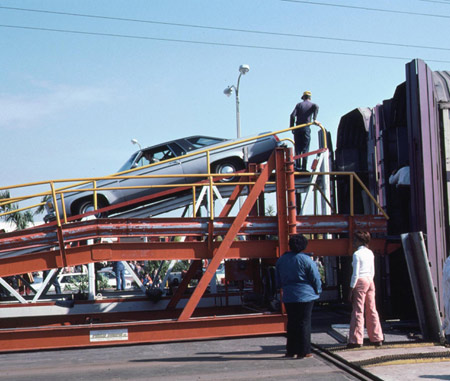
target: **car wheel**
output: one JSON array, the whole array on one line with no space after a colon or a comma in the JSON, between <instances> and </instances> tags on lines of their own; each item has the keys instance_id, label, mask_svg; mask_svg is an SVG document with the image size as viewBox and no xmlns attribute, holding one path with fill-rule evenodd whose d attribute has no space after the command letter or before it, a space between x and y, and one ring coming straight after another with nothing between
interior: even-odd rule
<instances>
[{"instance_id":1,"label":"car wheel","mask_svg":"<svg viewBox=\"0 0 450 381\"><path fill-rule=\"evenodd\" d=\"M94 211L94 204L93 200L86 200L82 202L81 202L79 206L76 214L84 214L88 212ZM98 199L97 205L97 209L100 209L106 206L104 203L99 200ZM100 213L93 215L97 218L102 218L107 216L107 214L105 213Z\"/></svg>"},{"instance_id":2,"label":"car wheel","mask_svg":"<svg viewBox=\"0 0 450 381\"><path fill-rule=\"evenodd\" d=\"M212 172L214 173L223 174L228 174L236 172L245 168L244 163L241 161L237 159L231 159L213 164L212 168ZM229 177L224 177L224 178L219 181L221 182L233 182L237 180L239 176L233 176Z\"/></svg>"}]
</instances>

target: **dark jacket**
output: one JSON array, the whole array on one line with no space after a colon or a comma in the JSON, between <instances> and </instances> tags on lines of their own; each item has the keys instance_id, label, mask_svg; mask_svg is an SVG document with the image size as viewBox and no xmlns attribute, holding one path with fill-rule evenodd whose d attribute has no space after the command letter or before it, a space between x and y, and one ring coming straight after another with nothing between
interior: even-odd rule
<instances>
[{"instance_id":1,"label":"dark jacket","mask_svg":"<svg viewBox=\"0 0 450 381\"><path fill-rule=\"evenodd\" d=\"M321 292L321 278L316 264L309 255L302 253L286 252L277 260L276 267L276 272L277 286L282 288L283 292L283 302L287 303L298 302L308 302L318 299Z\"/></svg>"},{"instance_id":2,"label":"dark jacket","mask_svg":"<svg viewBox=\"0 0 450 381\"><path fill-rule=\"evenodd\" d=\"M116 261L118 262L114 262L113 267L113 271L117 273L118 271L122 271L125 270L125 267L122 261Z\"/></svg>"},{"instance_id":3,"label":"dark jacket","mask_svg":"<svg viewBox=\"0 0 450 381\"><path fill-rule=\"evenodd\" d=\"M290 127L307 123L311 123L311 119L316 120L319 109L318 105L308 100L304 100L296 105L293 111L290 116Z\"/></svg>"}]
</instances>

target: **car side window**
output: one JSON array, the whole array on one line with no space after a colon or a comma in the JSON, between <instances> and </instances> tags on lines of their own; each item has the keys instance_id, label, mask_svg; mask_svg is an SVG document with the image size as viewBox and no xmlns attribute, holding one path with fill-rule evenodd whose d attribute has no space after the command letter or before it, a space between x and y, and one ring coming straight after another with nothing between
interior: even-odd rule
<instances>
[{"instance_id":1,"label":"car side window","mask_svg":"<svg viewBox=\"0 0 450 381\"><path fill-rule=\"evenodd\" d=\"M143 151L141 158L139 159L137 163L139 167L167 160L176 157L168 145L163 145L165 146L161 146L149 150Z\"/></svg>"},{"instance_id":2,"label":"car side window","mask_svg":"<svg viewBox=\"0 0 450 381\"><path fill-rule=\"evenodd\" d=\"M175 152L176 156L181 156L186 154L186 152L180 145L176 143L172 143L170 146L171 149Z\"/></svg>"}]
</instances>

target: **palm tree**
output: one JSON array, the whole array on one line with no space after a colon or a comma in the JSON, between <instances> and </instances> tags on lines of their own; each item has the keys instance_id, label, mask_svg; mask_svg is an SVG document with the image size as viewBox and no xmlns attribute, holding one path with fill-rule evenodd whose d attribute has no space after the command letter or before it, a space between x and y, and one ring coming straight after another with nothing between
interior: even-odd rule
<instances>
[{"instance_id":1,"label":"palm tree","mask_svg":"<svg viewBox=\"0 0 450 381\"><path fill-rule=\"evenodd\" d=\"M0 191L0 201L1 201L5 199L9 199L10 198L10 194L9 191ZM4 213L8 211L9 209L9 205L11 204L7 203L9 204L1 205L0 206L0 213Z\"/></svg>"},{"instance_id":2,"label":"palm tree","mask_svg":"<svg viewBox=\"0 0 450 381\"><path fill-rule=\"evenodd\" d=\"M49 199L50 201L51 195L46 195L41 198L41 203L44 203L44 204L37 207L33 215L37 215L42 213L45 212L45 205L46 204Z\"/></svg>"},{"instance_id":3,"label":"palm tree","mask_svg":"<svg viewBox=\"0 0 450 381\"><path fill-rule=\"evenodd\" d=\"M12 212L2 217L7 222L14 224L16 226L16 230L21 230L26 228L29 224L34 222L33 218L33 214L29 211L21 212L13 212L13 211L18 209L17 204L8 203L0 205L0 212L3 213L8 212ZM9 191L0 192L0 200L10 199L10 195Z\"/></svg>"},{"instance_id":4,"label":"palm tree","mask_svg":"<svg viewBox=\"0 0 450 381\"><path fill-rule=\"evenodd\" d=\"M14 212L9 214L4 217L6 222L12 223L16 226L16 230L21 230L27 228L29 224L34 222L33 215L30 211L27 211L23 212ZM11 204L10 208L10 212L11 211L18 209L18 206L15 204Z\"/></svg>"}]
</instances>

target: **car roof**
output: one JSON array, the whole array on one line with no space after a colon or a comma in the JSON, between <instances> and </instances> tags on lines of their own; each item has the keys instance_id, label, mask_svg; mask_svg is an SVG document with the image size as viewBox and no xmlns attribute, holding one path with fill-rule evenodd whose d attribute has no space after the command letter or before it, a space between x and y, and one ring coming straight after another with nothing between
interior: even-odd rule
<instances>
[{"instance_id":1,"label":"car roof","mask_svg":"<svg viewBox=\"0 0 450 381\"><path fill-rule=\"evenodd\" d=\"M160 146L160 145L169 144L181 142L189 139L198 138L207 138L220 140L225 141L230 139L216 137L203 135L193 135L187 137L176 139L170 141L162 142L161 143L146 147L141 150L136 151L136 153L140 151L144 151L149 149L152 148Z\"/></svg>"}]
</instances>

